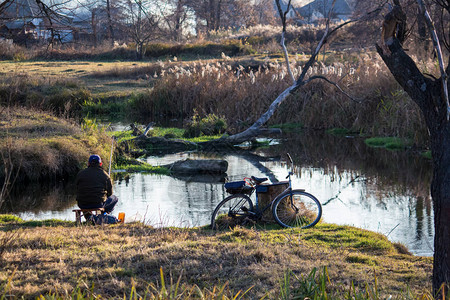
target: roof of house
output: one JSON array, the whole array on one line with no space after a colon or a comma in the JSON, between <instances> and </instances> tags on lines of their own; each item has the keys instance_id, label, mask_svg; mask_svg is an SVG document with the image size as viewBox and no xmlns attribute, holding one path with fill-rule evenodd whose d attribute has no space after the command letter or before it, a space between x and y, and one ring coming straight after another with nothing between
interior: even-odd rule
<instances>
[{"instance_id":1,"label":"roof of house","mask_svg":"<svg viewBox=\"0 0 450 300\"><path fill-rule=\"evenodd\" d=\"M311 17L313 14L318 12L325 16L326 16L332 7L333 0L316 0L298 9L298 12L304 17ZM354 5L354 1L350 0L336 0L333 10L334 14L340 16L350 16L353 12Z\"/></svg>"},{"instance_id":2,"label":"roof of house","mask_svg":"<svg viewBox=\"0 0 450 300\"><path fill-rule=\"evenodd\" d=\"M15 19L43 17L41 11L35 0L11 0L10 4L7 4L5 9L3 13L2 19Z\"/></svg>"},{"instance_id":3,"label":"roof of house","mask_svg":"<svg viewBox=\"0 0 450 300\"><path fill-rule=\"evenodd\" d=\"M6 22L4 25L9 29L20 29L24 27L25 26L33 26L34 28L38 27L33 23L33 19L27 18L28 19L9 21L11 22Z\"/></svg>"}]
</instances>

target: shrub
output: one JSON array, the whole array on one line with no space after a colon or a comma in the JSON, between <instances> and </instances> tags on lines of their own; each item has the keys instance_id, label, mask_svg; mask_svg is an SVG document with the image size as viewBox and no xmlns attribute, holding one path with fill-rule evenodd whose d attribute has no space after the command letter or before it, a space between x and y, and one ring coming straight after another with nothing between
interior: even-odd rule
<instances>
[{"instance_id":1,"label":"shrub","mask_svg":"<svg viewBox=\"0 0 450 300\"><path fill-rule=\"evenodd\" d=\"M61 87L55 86L57 87L52 88L53 92L47 97L45 97L44 104L45 102L44 109L52 111L58 115L71 117L80 116L81 111L83 103L91 101L91 92L84 88L71 88Z\"/></svg>"},{"instance_id":2,"label":"shrub","mask_svg":"<svg viewBox=\"0 0 450 300\"><path fill-rule=\"evenodd\" d=\"M250 44L244 44L239 40L228 40L219 43L211 42L188 44L184 44L152 43L147 45L145 49L145 55L148 57L175 56L182 55L199 56L197 55L206 56L220 57L222 53L231 56L235 56L241 54L250 54L255 53Z\"/></svg>"},{"instance_id":3,"label":"shrub","mask_svg":"<svg viewBox=\"0 0 450 300\"><path fill-rule=\"evenodd\" d=\"M188 121L185 127L185 132L183 136L189 138L197 137L203 135L216 135L224 133L227 127L227 124L225 119L214 114L209 114L202 118L201 119L195 111L190 121Z\"/></svg>"},{"instance_id":4,"label":"shrub","mask_svg":"<svg viewBox=\"0 0 450 300\"><path fill-rule=\"evenodd\" d=\"M0 104L16 106L22 106L51 112L59 116L70 117L80 117L82 110L82 105L86 102L91 101L91 92L85 88L80 86L76 81L66 80L56 80L50 81L42 78L29 76L20 74L16 74L8 78L3 78L0 82Z\"/></svg>"},{"instance_id":5,"label":"shrub","mask_svg":"<svg viewBox=\"0 0 450 300\"><path fill-rule=\"evenodd\" d=\"M90 154L96 153L105 158L109 158L111 141L104 131L98 129L94 121L86 121L82 131L78 125L65 119L59 119L52 115L36 110L13 108L15 109L4 110L0 107L0 122L1 127L0 136L0 173L0 182L5 176L3 159L10 160L14 170L13 176L17 176L17 181L28 181L53 180L73 176L85 165Z\"/></svg>"}]
</instances>

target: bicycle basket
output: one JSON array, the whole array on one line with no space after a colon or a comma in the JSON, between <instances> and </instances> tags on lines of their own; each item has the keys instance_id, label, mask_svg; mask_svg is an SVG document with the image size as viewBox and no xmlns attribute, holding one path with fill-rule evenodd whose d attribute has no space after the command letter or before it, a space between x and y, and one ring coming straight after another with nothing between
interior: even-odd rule
<instances>
[{"instance_id":1,"label":"bicycle basket","mask_svg":"<svg viewBox=\"0 0 450 300\"><path fill-rule=\"evenodd\" d=\"M257 185L256 188L256 192L259 193L267 193L268 191L268 186L266 185Z\"/></svg>"},{"instance_id":2,"label":"bicycle basket","mask_svg":"<svg viewBox=\"0 0 450 300\"><path fill-rule=\"evenodd\" d=\"M234 194L251 194L251 193L253 190L253 188L249 186L247 186L245 181L237 181L235 182L231 182L225 183L225 185L224 186L227 192L227 193Z\"/></svg>"}]
</instances>

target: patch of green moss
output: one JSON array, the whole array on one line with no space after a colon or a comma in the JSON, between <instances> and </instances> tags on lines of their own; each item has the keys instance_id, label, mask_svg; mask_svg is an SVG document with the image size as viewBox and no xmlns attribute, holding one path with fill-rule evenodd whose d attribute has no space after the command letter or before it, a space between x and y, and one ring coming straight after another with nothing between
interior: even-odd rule
<instances>
[{"instance_id":1,"label":"patch of green moss","mask_svg":"<svg viewBox=\"0 0 450 300\"><path fill-rule=\"evenodd\" d=\"M136 165L119 165L114 168L117 170L126 170L126 172L135 172L152 173L165 175L169 175L170 171L166 168L162 167L158 167L152 166L148 164L142 163L144 164Z\"/></svg>"},{"instance_id":2,"label":"patch of green moss","mask_svg":"<svg viewBox=\"0 0 450 300\"><path fill-rule=\"evenodd\" d=\"M184 140L189 141L196 143L199 143L213 140L218 139L223 136L219 135L213 135L211 136L203 136L192 138L187 138Z\"/></svg>"},{"instance_id":3,"label":"patch of green moss","mask_svg":"<svg viewBox=\"0 0 450 300\"><path fill-rule=\"evenodd\" d=\"M106 116L113 119L122 119L126 117L128 110L128 101L124 100L119 97L113 101L107 101L104 99L99 98L94 100L89 101L85 101L82 105L82 111L83 115Z\"/></svg>"},{"instance_id":4,"label":"patch of green moss","mask_svg":"<svg viewBox=\"0 0 450 300\"><path fill-rule=\"evenodd\" d=\"M365 140L366 145L370 146L371 147L380 147L385 148L389 150L401 150L406 148L412 145L412 141L407 139L400 138L394 137L372 137L374 138L369 138Z\"/></svg>"},{"instance_id":5,"label":"patch of green moss","mask_svg":"<svg viewBox=\"0 0 450 300\"><path fill-rule=\"evenodd\" d=\"M320 223L312 228L306 230L302 229L291 229L291 230L302 234L302 240L319 244L325 247L329 247L335 249L343 247L349 249L370 254L388 253L396 250L393 245L384 235L377 233L349 226L336 225L332 224Z\"/></svg>"},{"instance_id":6,"label":"patch of green moss","mask_svg":"<svg viewBox=\"0 0 450 300\"><path fill-rule=\"evenodd\" d=\"M345 128L334 128L326 130L326 133L336 136L349 136L360 135L361 133L354 130L349 129Z\"/></svg>"},{"instance_id":7,"label":"patch of green moss","mask_svg":"<svg viewBox=\"0 0 450 300\"><path fill-rule=\"evenodd\" d=\"M3 223L19 223L24 221L19 217L14 215L6 214L0 214L0 224Z\"/></svg>"},{"instance_id":8,"label":"patch of green moss","mask_svg":"<svg viewBox=\"0 0 450 300\"><path fill-rule=\"evenodd\" d=\"M286 132L300 130L304 127L303 126L301 123L284 123L282 124L277 124L269 126L269 128L279 128L283 130L284 131L288 131Z\"/></svg>"},{"instance_id":9,"label":"patch of green moss","mask_svg":"<svg viewBox=\"0 0 450 300\"><path fill-rule=\"evenodd\" d=\"M213 140L220 138L223 135L203 135L198 137L188 138L183 137L185 130L180 128L168 127L155 127L148 132L147 136L154 137L164 137L168 139L181 139L192 142L197 143ZM125 141L129 141L135 138L131 129L126 131L115 132L111 135L120 143ZM152 150L151 148L146 150Z\"/></svg>"},{"instance_id":10,"label":"patch of green moss","mask_svg":"<svg viewBox=\"0 0 450 300\"><path fill-rule=\"evenodd\" d=\"M140 161L133 158L129 158L124 156L120 156L116 159L116 163L114 166L114 170L124 170L127 172L137 172L152 173L166 175L170 174L170 172L167 168L159 166L153 166L145 162Z\"/></svg>"},{"instance_id":11,"label":"patch of green moss","mask_svg":"<svg viewBox=\"0 0 450 300\"><path fill-rule=\"evenodd\" d=\"M353 254L349 254L345 259L347 262L352 263L357 263L372 266L378 265L378 262L371 257L369 257L369 256L357 253L351 253Z\"/></svg>"},{"instance_id":12,"label":"patch of green moss","mask_svg":"<svg viewBox=\"0 0 450 300\"><path fill-rule=\"evenodd\" d=\"M432 155L431 150L426 150L428 151L421 152L421 156L423 156L423 157L431 160L432 159Z\"/></svg>"},{"instance_id":13,"label":"patch of green moss","mask_svg":"<svg viewBox=\"0 0 450 300\"><path fill-rule=\"evenodd\" d=\"M137 137L132 134L132 130L128 130L126 131L119 131L113 132L112 136L114 137L119 144L122 142L130 140L136 138L134 137Z\"/></svg>"},{"instance_id":14,"label":"patch of green moss","mask_svg":"<svg viewBox=\"0 0 450 300\"><path fill-rule=\"evenodd\" d=\"M154 136L170 138L182 138L185 131L184 129L171 127L155 127L150 131L149 132L148 136Z\"/></svg>"}]
</instances>

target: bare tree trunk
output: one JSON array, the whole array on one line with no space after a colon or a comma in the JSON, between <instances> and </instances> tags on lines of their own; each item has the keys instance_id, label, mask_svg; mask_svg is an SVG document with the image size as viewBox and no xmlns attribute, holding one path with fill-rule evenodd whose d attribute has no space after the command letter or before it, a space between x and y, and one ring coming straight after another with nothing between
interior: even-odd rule
<instances>
[{"instance_id":1,"label":"bare tree trunk","mask_svg":"<svg viewBox=\"0 0 450 300\"><path fill-rule=\"evenodd\" d=\"M428 44L426 33L427 35L426 24L423 15L419 13L418 15L417 24L418 29L417 27L419 37L419 41L421 42L423 46L425 51L428 52L429 50L429 42Z\"/></svg>"},{"instance_id":2,"label":"bare tree trunk","mask_svg":"<svg viewBox=\"0 0 450 300\"><path fill-rule=\"evenodd\" d=\"M112 24L111 9L110 0L106 0L106 8L108 21L109 37L110 38L111 46L112 48L114 45L114 41L115 37L114 36L114 32Z\"/></svg>"},{"instance_id":3,"label":"bare tree trunk","mask_svg":"<svg viewBox=\"0 0 450 300\"><path fill-rule=\"evenodd\" d=\"M182 40L182 26L183 22L186 18L186 13L184 7L184 1L182 0L178 0L175 15L175 17L174 40L178 42Z\"/></svg>"},{"instance_id":4,"label":"bare tree trunk","mask_svg":"<svg viewBox=\"0 0 450 300\"><path fill-rule=\"evenodd\" d=\"M221 19L221 4L222 0L217 0L217 3L215 11L215 28L213 29L217 30L220 29Z\"/></svg>"},{"instance_id":5,"label":"bare tree trunk","mask_svg":"<svg viewBox=\"0 0 450 300\"><path fill-rule=\"evenodd\" d=\"M390 54L385 54L380 47L377 46L377 51L397 81L419 107L424 115L427 127L430 133L431 143L431 148L433 159L433 179L431 188L431 192L434 208L435 228L433 278L433 289L436 293L443 284L450 284L450 178L450 123L447 119L447 106L442 91L443 91L441 78L434 80L426 77L421 73L412 59L405 52L396 38L391 45L389 45Z\"/></svg>"},{"instance_id":6,"label":"bare tree trunk","mask_svg":"<svg viewBox=\"0 0 450 300\"><path fill-rule=\"evenodd\" d=\"M434 207L435 236L434 241L433 281L433 289L435 293L441 288L443 283L447 284L442 293L447 295L450 285L450 195L450 122L445 122L436 128L436 132L431 133L431 137L433 161L434 170L431 191Z\"/></svg>"},{"instance_id":7,"label":"bare tree trunk","mask_svg":"<svg viewBox=\"0 0 450 300\"><path fill-rule=\"evenodd\" d=\"M272 103L267 111L251 126L244 131L240 133L221 139L215 140L210 142L198 143L201 145L207 145L212 144L216 145L223 144L233 145L241 143L249 140L257 136L261 132L261 128L271 117L279 106L290 94L290 92L296 88L296 84L294 84L281 93Z\"/></svg>"},{"instance_id":8,"label":"bare tree trunk","mask_svg":"<svg viewBox=\"0 0 450 300\"><path fill-rule=\"evenodd\" d=\"M215 29L215 25L214 16L215 16L214 12L215 0L209 0L209 7L208 16L207 25L208 31Z\"/></svg>"},{"instance_id":9,"label":"bare tree trunk","mask_svg":"<svg viewBox=\"0 0 450 300\"><path fill-rule=\"evenodd\" d=\"M96 48L97 46L97 32L96 15L96 10L94 7L91 12L91 23L93 38L93 43Z\"/></svg>"}]
</instances>

